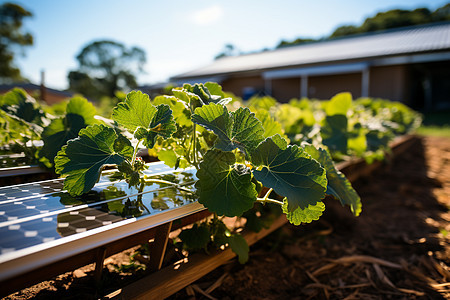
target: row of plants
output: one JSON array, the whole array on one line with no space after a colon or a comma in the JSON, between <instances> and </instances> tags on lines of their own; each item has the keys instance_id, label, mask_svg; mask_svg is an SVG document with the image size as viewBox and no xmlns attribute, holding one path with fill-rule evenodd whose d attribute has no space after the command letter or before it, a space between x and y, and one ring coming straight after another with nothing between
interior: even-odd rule
<instances>
[{"instance_id":1,"label":"row of plants","mask_svg":"<svg viewBox=\"0 0 450 300\"><path fill-rule=\"evenodd\" d=\"M289 103L281 104L271 97L256 97L249 100L248 107L263 119L266 115L270 115L280 124L291 143L300 145L305 142L320 146L326 146L335 161L347 160L352 157L364 157L369 163L375 159L382 160L389 149L388 144L394 137L412 132L421 125L421 115L399 102L393 102L388 100L368 98L362 98L352 101L351 93L340 93L327 101L304 99L292 99Z\"/></svg>"},{"instance_id":2,"label":"row of plants","mask_svg":"<svg viewBox=\"0 0 450 300\"><path fill-rule=\"evenodd\" d=\"M229 245L238 255L241 263L248 259L248 246L240 234L227 228L222 221L223 217L246 217L248 227L256 231L267 225L271 218L266 213L276 211L285 213L288 220L295 225L319 219L325 208L323 200L328 195L349 206L355 216L361 213L361 200L345 176L336 169L333 160L340 160L356 155L372 159L381 157L394 135L405 133L417 127L420 117L402 104L362 99L353 102L349 93L339 94L328 101L294 100L287 104L280 104L270 97L254 98L245 103L224 93L217 83L205 83L174 88L171 95L159 96L153 99L138 91L131 92L114 109L112 114L113 126L94 119L95 109L85 98L74 98L58 109L59 114L46 113L25 92L16 89L3 96L0 101L5 120L2 126L2 142L13 142L35 152L33 157L49 166L54 165L55 172L65 177L64 187L71 196L78 196L90 191L98 180L103 169L112 165L118 168L113 178L126 180L130 186L140 187L149 179L142 175L147 166L136 156L142 145L168 165L176 169L191 166L196 168L196 183L191 192L215 216L211 219L182 232L179 237L184 248L189 250ZM12 134L14 126L33 132L20 131L19 137ZM30 141L41 139L44 144L38 148ZM160 184L177 185L168 181Z\"/></svg>"},{"instance_id":3,"label":"row of plants","mask_svg":"<svg viewBox=\"0 0 450 300\"><path fill-rule=\"evenodd\" d=\"M96 114L96 109L93 104L83 97L75 97L69 100L50 106L45 106L26 93L23 89L16 88L0 96L0 113L1 117L0 126L0 153L5 156L14 153L23 155L18 159L12 160L7 160L0 162L0 167L9 167L21 164L27 165L32 164L39 164L44 167L48 168L52 168L54 163L54 159L57 153L68 140L76 138L80 129L84 128L90 125L102 123L104 122L95 118Z\"/></svg>"},{"instance_id":4,"label":"row of plants","mask_svg":"<svg viewBox=\"0 0 450 300\"><path fill-rule=\"evenodd\" d=\"M389 143L394 137L412 132L420 125L421 116L401 103L378 99L363 98L353 101L350 93L341 93L327 101L304 99L294 99L287 103L282 104L271 97L254 97L246 103L230 94L223 94L230 99L222 107L211 105L211 109L202 108L195 112L191 120L215 133L219 140L207 146L224 150L238 151L243 157L241 162L250 167L255 185L267 187L259 197L248 210L243 209L229 214L221 210L220 205L239 206L217 196L227 191L217 189L216 181L210 171L203 173L201 167L198 173L205 182L212 181L209 195L199 200L211 210L211 206L216 213L228 216L241 215L246 219L246 228L254 231L258 231L268 226L281 211L286 214L289 221L296 225L318 219L325 208L322 201L314 202L315 184L303 179L295 178L295 170L302 167L293 162L292 156L297 156L286 149L298 149L317 162L325 169L326 185L325 194L340 200L343 205L348 205L356 217L361 211L361 203L359 197L343 174L335 168L334 161L346 160L355 157L364 157L369 164L375 160L382 160L389 151ZM241 262L247 260L245 242L228 229L215 214L214 218L183 232L179 237L183 249L191 250L218 248L228 243L238 255ZM174 167L191 165L195 158L190 156L190 138L181 141L176 137L167 139L158 139L151 152L170 166ZM257 145L257 156L264 152L263 165L254 164L255 155L251 152L247 157L246 146L247 139L239 135L240 129L246 128L241 132L250 132L252 126L238 116L245 108L261 122L264 130L262 134L265 140ZM183 89L197 95L204 101L208 101L208 89L199 85L184 85ZM180 98L189 101L182 91L175 89L172 97L165 96L165 104L175 104ZM239 130L222 125L229 123L227 111L230 111L231 123L237 122ZM210 163L220 170L219 161L227 161L223 157ZM179 136L188 137L191 129L184 128ZM209 132L204 132L204 145L210 139ZM308 187L303 190L293 188L295 184ZM238 161L237 156L230 156L231 162ZM225 174L230 162L221 169ZM239 243L230 241L230 238L239 239ZM160 103L163 98L156 98L155 102ZM313 176L314 172L310 170L307 176ZM289 177L293 182L282 181ZM228 185L228 180L222 180L224 185ZM270 197L282 200L279 203ZM208 162L209 156L203 157ZM238 136L238 139L229 138ZM251 136L258 135L253 132Z\"/></svg>"}]
</instances>

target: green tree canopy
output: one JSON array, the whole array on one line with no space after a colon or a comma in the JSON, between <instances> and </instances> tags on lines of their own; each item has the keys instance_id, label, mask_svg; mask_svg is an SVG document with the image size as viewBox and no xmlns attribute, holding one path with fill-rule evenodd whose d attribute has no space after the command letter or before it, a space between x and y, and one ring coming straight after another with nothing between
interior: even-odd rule
<instances>
[{"instance_id":1,"label":"green tree canopy","mask_svg":"<svg viewBox=\"0 0 450 300\"><path fill-rule=\"evenodd\" d=\"M294 44L296 45L313 42L317 41L317 40L309 38L298 38L293 41L289 41L283 40L276 46L276 48L280 48L285 46L294 45Z\"/></svg>"},{"instance_id":2,"label":"green tree canopy","mask_svg":"<svg viewBox=\"0 0 450 300\"><path fill-rule=\"evenodd\" d=\"M360 26L348 24L340 26L329 36L324 39L327 39L341 37L350 35L370 32L402 27L409 26L426 24L435 22L450 21L450 3L439 8L432 12L427 8L419 8L412 10L395 9L383 12L379 12L375 16L367 18ZM283 40L278 44L276 48L287 46L303 44L304 43L318 41L313 39L305 38L298 38L292 41L287 41Z\"/></svg>"},{"instance_id":3,"label":"green tree canopy","mask_svg":"<svg viewBox=\"0 0 450 300\"><path fill-rule=\"evenodd\" d=\"M14 63L14 55L17 50L22 50L22 47L33 45L33 36L29 33L24 31L22 27L24 18L31 17L32 13L28 11L19 5L11 3L5 3L0 6L0 83L6 83L23 80L20 71Z\"/></svg>"},{"instance_id":4,"label":"green tree canopy","mask_svg":"<svg viewBox=\"0 0 450 300\"><path fill-rule=\"evenodd\" d=\"M216 60L225 57L238 55L239 53L238 49L232 44L228 43L229 44L226 44L221 52L217 55L215 57Z\"/></svg>"},{"instance_id":5,"label":"green tree canopy","mask_svg":"<svg viewBox=\"0 0 450 300\"><path fill-rule=\"evenodd\" d=\"M81 93L86 96L94 99L98 99L102 96L108 96L113 97L116 91L126 90L131 89L137 86L136 76L143 72L143 66L146 61L146 54L143 49L136 47L127 48L123 43L107 40L100 40L91 43L84 47L76 57L79 64L79 70L71 71L68 75L70 90Z\"/></svg>"}]
</instances>

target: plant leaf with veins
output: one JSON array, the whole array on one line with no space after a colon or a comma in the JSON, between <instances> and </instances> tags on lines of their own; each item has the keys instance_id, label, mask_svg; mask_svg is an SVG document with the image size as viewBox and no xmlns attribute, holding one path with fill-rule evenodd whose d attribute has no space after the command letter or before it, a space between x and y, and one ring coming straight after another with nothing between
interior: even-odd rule
<instances>
[{"instance_id":1,"label":"plant leaf with veins","mask_svg":"<svg viewBox=\"0 0 450 300\"><path fill-rule=\"evenodd\" d=\"M287 198L285 208L288 213L294 213L298 208L304 210L311 206L315 206L324 198L327 185L327 181L325 171L316 160L312 159L302 148L295 145L287 145L287 143L280 135L276 135L262 142L252 154L252 163L260 167L253 170L253 174L258 181L262 182L265 186L273 188L275 192ZM307 218L301 222L308 222Z\"/></svg>"},{"instance_id":2,"label":"plant leaf with veins","mask_svg":"<svg viewBox=\"0 0 450 300\"><path fill-rule=\"evenodd\" d=\"M119 138L113 129L104 125L99 125L95 124L79 131L79 135L76 139L70 140L58 153L55 159L55 167L56 173L67 176L64 182L64 188L72 195L80 195L91 190L100 177L103 166L112 164L119 165L125 160L131 158L133 154L133 148L128 140L124 138Z\"/></svg>"},{"instance_id":3,"label":"plant leaf with veins","mask_svg":"<svg viewBox=\"0 0 450 300\"><path fill-rule=\"evenodd\" d=\"M299 225L302 223L309 223L314 220L318 220L322 214L325 209L324 203L320 201L315 204L317 205L310 205L303 209L299 207L292 211L289 211L288 206L288 202L285 197L283 202L282 209L290 223L295 225Z\"/></svg>"},{"instance_id":4,"label":"plant leaf with veins","mask_svg":"<svg viewBox=\"0 0 450 300\"><path fill-rule=\"evenodd\" d=\"M153 101L154 105L166 104L170 106L175 121L181 126L191 126L193 125L191 120L190 119L190 113L186 103L184 101L180 101L177 97L171 96L167 96L163 95L165 96L159 96L155 97Z\"/></svg>"},{"instance_id":5,"label":"plant leaf with veins","mask_svg":"<svg viewBox=\"0 0 450 300\"><path fill-rule=\"evenodd\" d=\"M199 196L199 202L213 212L230 217L239 216L252 207L257 197L255 186L251 181L252 177L249 168L241 164L236 164L235 155L230 152L224 152L217 149L207 151L201 164L200 162L200 169L196 172L199 179L196 184L197 192Z\"/></svg>"},{"instance_id":6,"label":"plant leaf with veins","mask_svg":"<svg viewBox=\"0 0 450 300\"><path fill-rule=\"evenodd\" d=\"M311 145L306 145L304 149L326 169L326 174L328 181L327 194L333 195L336 199L340 200L342 205L349 205L354 215L357 216L360 214L362 207L361 201L359 196L352 186L348 179L338 170L336 168L329 153L324 149L321 148L317 149Z\"/></svg>"},{"instance_id":7,"label":"plant leaf with veins","mask_svg":"<svg viewBox=\"0 0 450 300\"><path fill-rule=\"evenodd\" d=\"M266 110L259 109L256 113L256 118L261 121L263 127L265 131L264 132L264 138L270 137L276 134L278 134L284 138L286 139L287 138L282 127L280 123L270 116L269 112Z\"/></svg>"},{"instance_id":8,"label":"plant leaf with veins","mask_svg":"<svg viewBox=\"0 0 450 300\"><path fill-rule=\"evenodd\" d=\"M62 117L53 120L44 130L41 137L44 143L44 145L39 152L39 157L46 157L52 164L59 150L65 145L68 140L76 138L78 135L79 131L89 125L100 123L94 118L96 111L95 107L87 99L80 97L75 97L70 100L66 107L66 115Z\"/></svg>"},{"instance_id":9,"label":"plant leaf with veins","mask_svg":"<svg viewBox=\"0 0 450 300\"><path fill-rule=\"evenodd\" d=\"M212 131L219 137L215 144L215 147L224 151L231 151L239 147L248 157L263 139L264 129L261 123L248 108L240 108L234 112L229 113L226 107L219 104L212 103L196 109L195 113L192 117L193 122L203 126Z\"/></svg>"},{"instance_id":10,"label":"plant leaf with veins","mask_svg":"<svg viewBox=\"0 0 450 300\"><path fill-rule=\"evenodd\" d=\"M118 104L116 108L113 111L112 117L118 124L123 126L139 140L144 140L144 145L148 148L152 148L156 142L156 138L158 135L168 139L176 130L176 125L173 119L172 111L169 106L165 104L161 104L155 107L151 103L149 96L139 91L133 91L126 95L126 100Z\"/></svg>"},{"instance_id":11,"label":"plant leaf with veins","mask_svg":"<svg viewBox=\"0 0 450 300\"><path fill-rule=\"evenodd\" d=\"M174 96L183 101L189 104L191 111L194 111L196 108L213 103L224 105L228 104L233 98L224 98L224 94L220 85L212 82L208 82L204 84L199 84L197 83L193 85L188 84L184 84L182 88L176 88L172 90Z\"/></svg>"}]
</instances>

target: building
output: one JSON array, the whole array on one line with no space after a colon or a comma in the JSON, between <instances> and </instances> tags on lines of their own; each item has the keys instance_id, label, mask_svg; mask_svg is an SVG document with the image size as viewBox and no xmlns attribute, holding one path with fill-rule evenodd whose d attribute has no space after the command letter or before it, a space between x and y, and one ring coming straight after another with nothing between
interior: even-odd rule
<instances>
[{"instance_id":1,"label":"building","mask_svg":"<svg viewBox=\"0 0 450 300\"><path fill-rule=\"evenodd\" d=\"M74 94L66 91L62 91L46 87L42 85L38 85L30 83L17 83L15 84L4 84L0 85L0 94L3 94L11 90L16 87L24 89L27 93L37 99L45 101L47 104L51 105L62 101L68 98L72 98Z\"/></svg>"},{"instance_id":2,"label":"building","mask_svg":"<svg viewBox=\"0 0 450 300\"><path fill-rule=\"evenodd\" d=\"M409 27L392 30L323 41L256 53L221 58L204 67L172 77L171 81L176 84L212 81L219 82L225 90L245 98L257 93L270 95L281 101L302 97L327 99L339 92L348 91L352 93L354 98L363 97L378 97L403 102L416 109L431 110L450 109L450 23L439 23L430 25Z\"/></svg>"}]
</instances>

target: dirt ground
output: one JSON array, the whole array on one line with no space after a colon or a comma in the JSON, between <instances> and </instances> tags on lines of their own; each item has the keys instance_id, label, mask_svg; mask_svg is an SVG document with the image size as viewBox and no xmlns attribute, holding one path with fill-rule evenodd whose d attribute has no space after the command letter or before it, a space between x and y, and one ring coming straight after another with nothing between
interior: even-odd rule
<instances>
[{"instance_id":1,"label":"dirt ground","mask_svg":"<svg viewBox=\"0 0 450 300\"><path fill-rule=\"evenodd\" d=\"M414 148L389 163L369 177L359 179L353 184L363 200L363 213L357 218L335 201L327 201L325 214L319 221L299 227L287 225L251 247L249 263L241 265L235 260L217 269L193 284L173 295L170 299L450 299L450 138L425 137ZM56 278L11 295L10 299L74 299L97 298L90 277L85 275L93 268L88 266L79 270L61 275ZM106 294L133 277L118 273L109 265L104 290ZM108 258L107 262L127 261L127 252L113 258Z\"/></svg>"}]
</instances>

